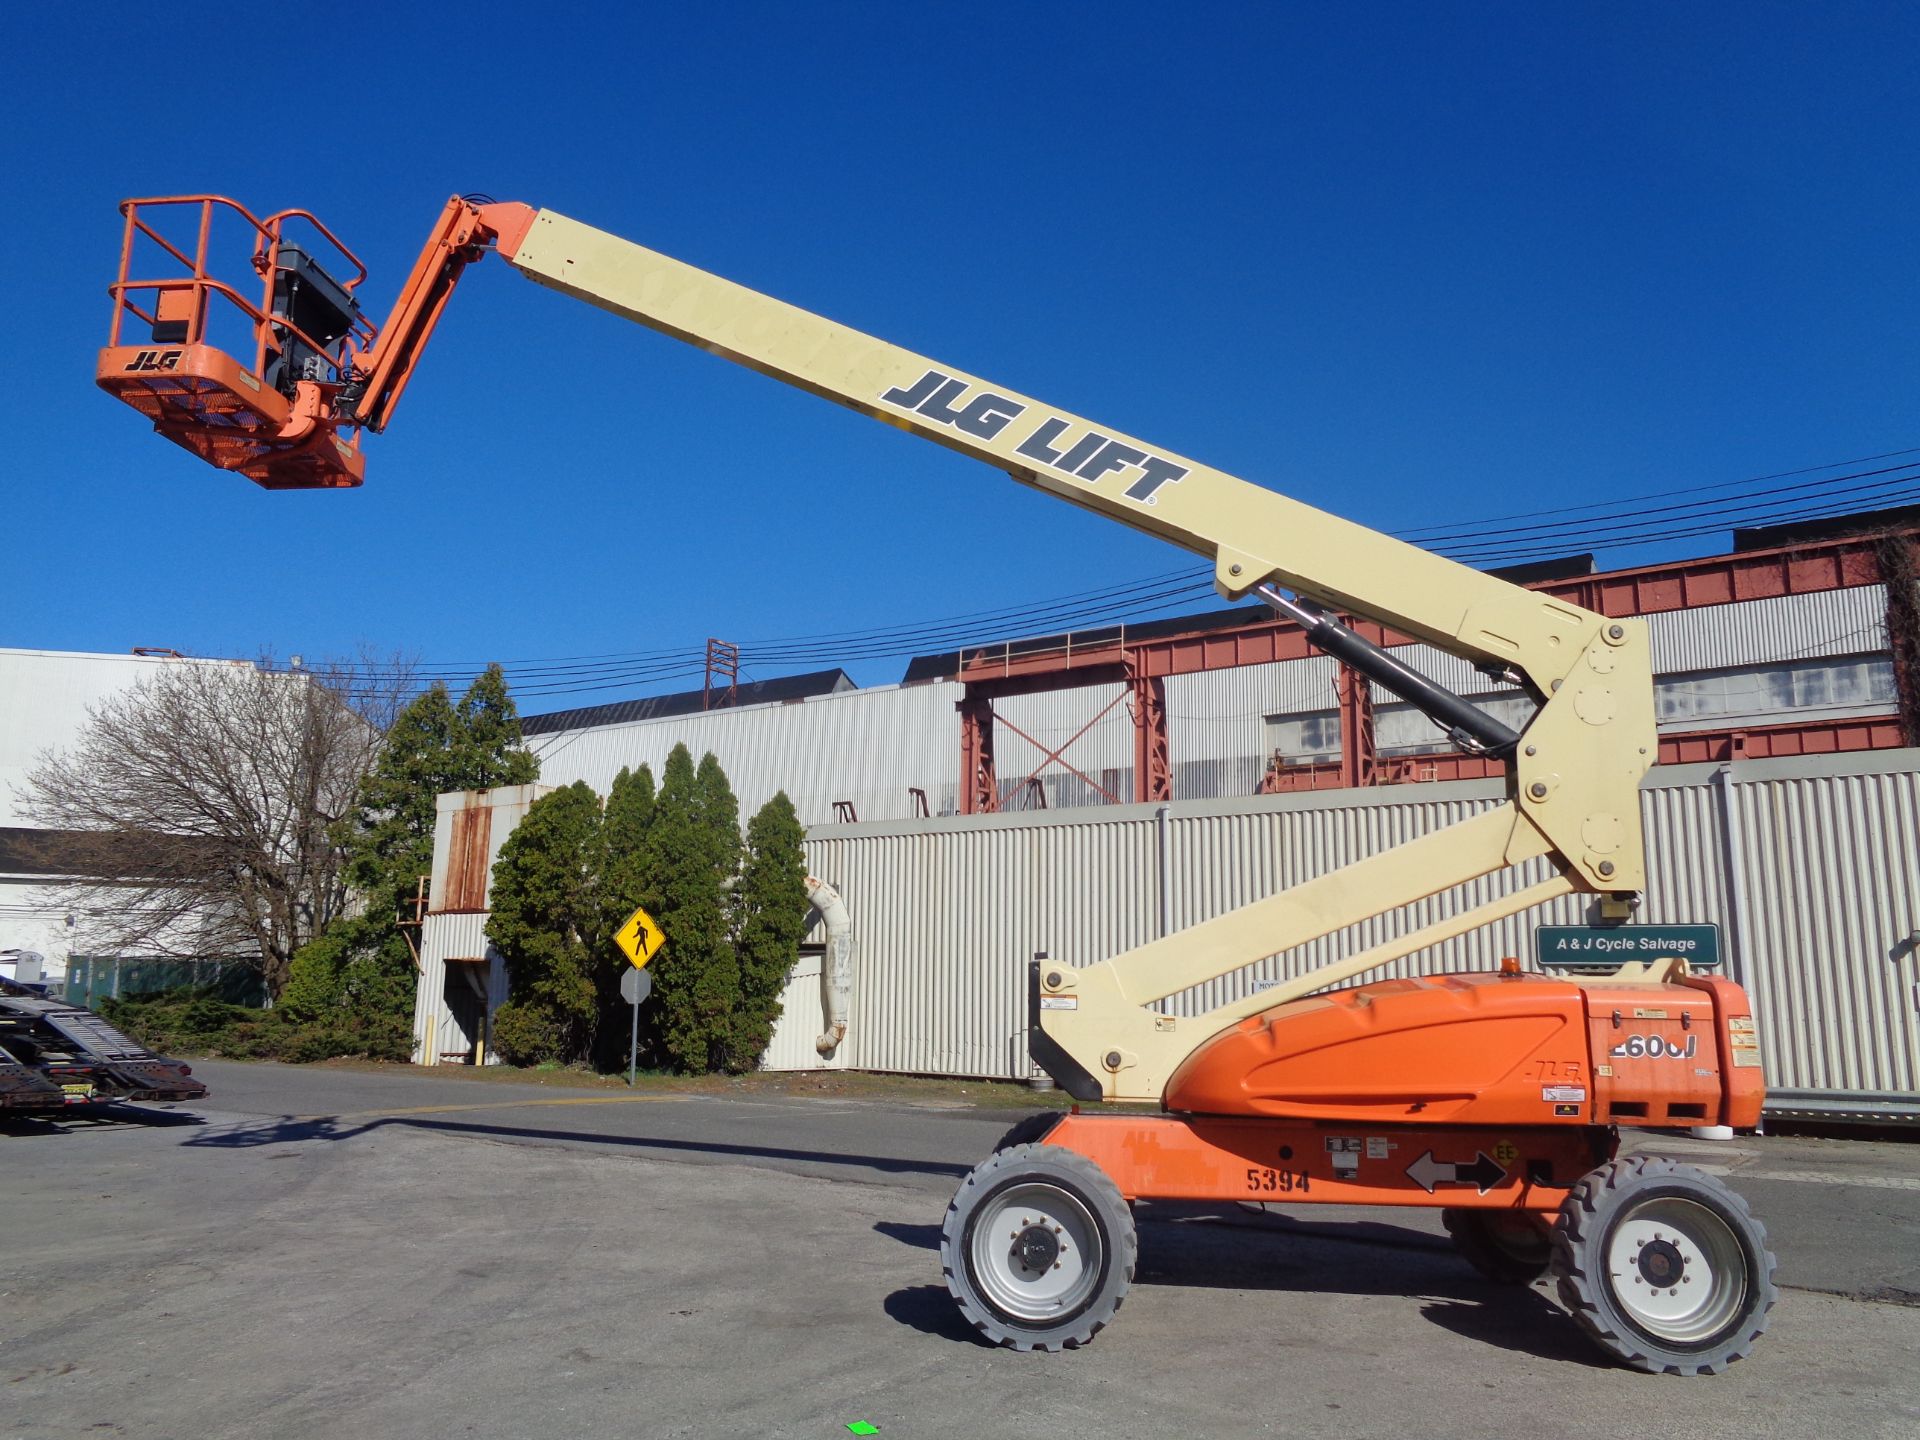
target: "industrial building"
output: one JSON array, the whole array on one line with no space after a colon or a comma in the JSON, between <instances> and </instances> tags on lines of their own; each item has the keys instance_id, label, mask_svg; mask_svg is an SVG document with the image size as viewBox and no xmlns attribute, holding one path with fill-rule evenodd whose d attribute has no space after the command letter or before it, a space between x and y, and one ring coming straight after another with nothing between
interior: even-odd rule
<instances>
[{"instance_id":1,"label":"industrial building","mask_svg":"<svg viewBox=\"0 0 1920 1440\"><path fill-rule=\"evenodd\" d=\"M988 646L912 660L900 685L855 689L837 669L717 695L698 692L528 717L524 727L547 784L582 780L604 793L621 766L659 765L676 742L717 755L748 810L785 788L808 825L1194 799L1490 776L1499 765L1456 752L1425 718L1373 686L1345 685L1333 659L1309 652L1297 627L1248 607L1211 614ZM1663 764L1883 749L1903 743L1879 540L1852 535L1794 539L1747 531L1731 553L1624 571L1593 572L1589 556L1553 568L1529 587L1613 616L1645 616L1652 630ZM1528 702L1451 656L1372 629L1412 665L1497 714L1523 712Z\"/></svg>"},{"instance_id":2,"label":"industrial building","mask_svg":"<svg viewBox=\"0 0 1920 1440\"><path fill-rule=\"evenodd\" d=\"M849 1042L825 1062L810 1045L820 1020L817 959L803 953L768 1067L846 1066L963 1075L1026 1076L1020 966L1039 948L1081 965L1471 813L1499 795L1498 763L1458 752L1422 718L1308 650L1291 624L1245 609L916 658L901 684L856 690L841 673L531 717L524 724L546 787L582 780L604 793L622 766L661 765L674 744L717 755L747 812L784 789L809 827L809 863L844 894L855 926L856 976ZM1643 793L1644 820L1661 868L1647 918L1722 924L1736 979L1781 1001L1766 1040L1778 1092L1804 1108L1906 1114L1920 1071L1910 986L1920 920L1920 754L1905 748L1896 661L1889 648L1888 540L1870 535L1750 533L1726 554L1602 574L1576 562L1527 578L1529 586L1612 616L1645 616L1653 634L1662 764ZM430 912L423 927L417 1059L470 1058L481 1035L470 998L505 999L505 971L484 941L486 867L538 788L443 798ZM1418 956L1419 968L1447 968L1526 953L1533 924L1579 918L1572 899ZM1494 710L1527 703L1447 656L1373 631L1413 665ZM1274 980L1363 937L1333 937L1252 970L1242 984ZM1812 990L1829 996L1817 1010L1787 1000ZM1909 521L1895 544L1910 561L1916 538Z\"/></svg>"},{"instance_id":3,"label":"industrial building","mask_svg":"<svg viewBox=\"0 0 1920 1440\"><path fill-rule=\"evenodd\" d=\"M172 650L144 649L122 654L0 648L0 953L16 952L0 971L11 977L63 982L71 957L94 953L90 936L102 928L99 914L65 904L59 892L58 835L38 827L24 809L24 788L42 754L71 746L86 723L91 709L128 691L163 666L182 664L230 664L226 661L186 660Z\"/></svg>"}]
</instances>

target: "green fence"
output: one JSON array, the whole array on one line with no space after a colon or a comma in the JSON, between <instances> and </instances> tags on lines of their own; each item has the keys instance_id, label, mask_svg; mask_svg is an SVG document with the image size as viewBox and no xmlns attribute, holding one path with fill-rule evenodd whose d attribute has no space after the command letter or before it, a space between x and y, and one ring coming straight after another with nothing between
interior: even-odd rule
<instances>
[{"instance_id":1,"label":"green fence","mask_svg":"<svg viewBox=\"0 0 1920 1440\"><path fill-rule=\"evenodd\" d=\"M214 996L228 1003L259 1008L266 1005L267 995L262 974L244 962L227 959L171 959L74 956L69 959L64 995L68 1003L92 1008L99 1000L187 988L210 988Z\"/></svg>"}]
</instances>

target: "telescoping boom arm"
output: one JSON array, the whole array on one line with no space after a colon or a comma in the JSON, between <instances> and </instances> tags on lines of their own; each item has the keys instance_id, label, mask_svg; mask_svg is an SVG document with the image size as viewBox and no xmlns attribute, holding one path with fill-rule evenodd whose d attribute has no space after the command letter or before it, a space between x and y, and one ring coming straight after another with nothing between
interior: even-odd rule
<instances>
[{"instance_id":1,"label":"telescoping boom arm","mask_svg":"<svg viewBox=\"0 0 1920 1440\"><path fill-rule=\"evenodd\" d=\"M1637 786L1654 759L1655 735L1648 630L1510 584L947 365L913 353L548 210L453 199L378 339L361 349L349 338L332 377L313 380L302 409L340 430L383 427L461 271L489 247L530 279L985 462L1026 484L1207 557L1224 597L1257 595L1304 626L1312 642L1422 709L1465 747L1509 759L1506 802L1475 817L1089 967L1039 963L1030 977L1033 1055L1078 1099L1158 1100L1171 1074L1198 1045L1237 1020L1557 897L1583 891L1624 900L1645 885ZM1159 1013L1154 1003L1272 956L1503 869L1545 856L1549 878L1419 927L1282 985L1190 1018ZM1539 706L1518 734L1353 633L1328 611L1360 615L1517 681ZM128 346L101 352L101 384L108 383Z\"/></svg>"}]
</instances>

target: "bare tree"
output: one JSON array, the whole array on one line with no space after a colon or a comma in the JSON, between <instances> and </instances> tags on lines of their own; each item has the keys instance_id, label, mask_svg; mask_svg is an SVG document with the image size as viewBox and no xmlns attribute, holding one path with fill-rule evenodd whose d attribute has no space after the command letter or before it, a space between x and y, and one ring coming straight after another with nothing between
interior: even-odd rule
<instances>
[{"instance_id":1,"label":"bare tree","mask_svg":"<svg viewBox=\"0 0 1920 1440\"><path fill-rule=\"evenodd\" d=\"M61 876L50 884L67 908L86 911L94 945L119 954L243 956L256 962L274 996L285 983L291 957L349 904L336 826L349 809L380 744L379 718L411 683L406 667L360 661L310 671L278 669L267 663L182 660L96 707L70 750L43 753L19 796L24 810L44 830L42 862Z\"/></svg>"}]
</instances>

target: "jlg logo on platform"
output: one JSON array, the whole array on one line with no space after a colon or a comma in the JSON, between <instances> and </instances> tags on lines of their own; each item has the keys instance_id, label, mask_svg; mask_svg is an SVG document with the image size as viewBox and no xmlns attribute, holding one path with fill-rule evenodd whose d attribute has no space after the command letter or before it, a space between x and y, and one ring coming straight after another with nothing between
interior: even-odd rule
<instances>
[{"instance_id":1,"label":"jlg logo on platform","mask_svg":"<svg viewBox=\"0 0 1920 1440\"><path fill-rule=\"evenodd\" d=\"M145 350L140 352L123 368L127 372L175 372L184 352L177 349L163 351Z\"/></svg>"}]
</instances>

